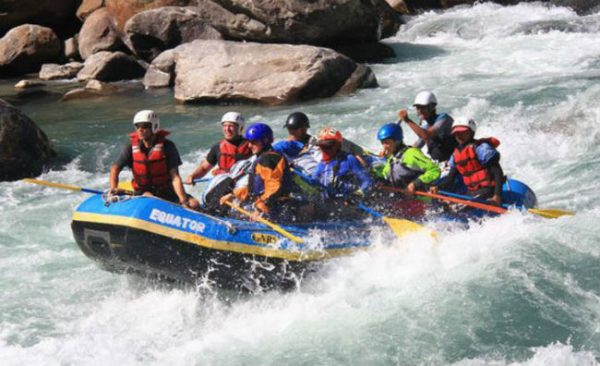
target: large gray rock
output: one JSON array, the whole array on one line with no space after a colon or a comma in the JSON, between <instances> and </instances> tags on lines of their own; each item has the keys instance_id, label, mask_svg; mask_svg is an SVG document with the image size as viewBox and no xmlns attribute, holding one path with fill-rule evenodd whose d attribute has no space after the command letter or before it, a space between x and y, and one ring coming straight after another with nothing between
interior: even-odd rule
<instances>
[{"instance_id":1,"label":"large gray rock","mask_svg":"<svg viewBox=\"0 0 600 366\"><path fill-rule=\"evenodd\" d=\"M363 43L371 43L393 35L397 32L401 21L397 13L383 0L232 0L149 0L145 1L133 0L105 0L106 8L115 18L120 29L124 29L126 21L139 12L167 5L196 6L199 15L228 39L276 43L302 43L320 45Z\"/></svg>"},{"instance_id":2,"label":"large gray rock","mask_svg":"<svg viewBox=\"0 0 600 366\"><path fill-rule=\"evenodd\" d=\"M61 47L60 41L52 29L35 25L26 24L12 29L0 40L0 77L7 77L32 72L37 72L43 63L56 61L60 57Z\"/></svg>"},{"instance_id":3,"label":"large gray rock","mask_svg":"<svg viewBox=\"0 0 600 366\"><path fill-rule=\"evenodd\" d=\"M173 86L175 73L175 63L173 50L167 50L154 59L146 72L144 78L143 83L146 88L160 88Z\"/></svg>"},{"instance_id":4,"label":"large gray rock","mask_svg":"<svg viewBox=\"0 0 600 366\"><path fill-rule=\"evenodd\" d=\"M163 51L197 39L208 39L219 40L223 39L222 35L214 28L206 23L197 12L192 10L197 8L175 7L163 7L146 11L139 13L131 18L126 24L125 29L129 47L137 56L147 61L151 61Z\"/></svg>"},{"instance_id":5,"label":"large gray rock","mask_svg":"<svg viewBox=\"0 0 600 366\"><path fill-rule=\"evenodd\" d=\"M78 37L79 55L85 60L92 55L101 51L112 51L125 50L126 48L121 39L120 32L116 26L115 21L111 14L105 9L99 9L87 17L79 33Z\"/></svg>"},{"instance_id":6,"label":"large gray rock","mask_svg":"<svg viewBox=\"0 0 600 366\"><path fill-rule=\"evenodd\" d=\"M136 59L120 51L114 52L102 51L91 56L85 61L84 66L77 75L78 81L85 81L93 79L104 81L114 81L139 78L144 75L145 69L138 63Z\"/></svg>"},{"instance_id":7,"label":"large gray rock","mask_svg":"<svg viewBox=\"0 0 600 366\"><path fill-rule=\"evenodd\" d=\"M402 22L395 11L383 0L291 0L287 1L273 0L254 1L250 0L195 0L203 17L227 38L252 41L323 45L362 43L370 43L395 34Z\"/></svg>"},{"instance_id":8,"label":"large gray rock","mask_svg":"<svg viewBox=\"0 0 600 366\"><path fill-rule=\"evenodd\" d=\"M33 121L23 114L16 108L4 101L0 99L0 181L11 181L39 175L43 169L48 160L56 155L49 140L45 134Z\"/></svg>"},{"instance_id":9,"label":"large gray rock","mask_svg":"<svg viewBox=\"0 0 600 366\"><path fill-rule=\"evenodd\" d=\"M273 105L331 96L337 93L346 83L357 69L357 64L350 59L330 49L308 46L243 43L224 41L202 41L198 40L178 47L173 52L175 67L175 98L182 102L215 101L247 101ZM357 84L343 91L351 92L360 87L373 85L374 78L366 84ZM368 81L368 76L357 79Z\"/></svg>"}]
</instances>

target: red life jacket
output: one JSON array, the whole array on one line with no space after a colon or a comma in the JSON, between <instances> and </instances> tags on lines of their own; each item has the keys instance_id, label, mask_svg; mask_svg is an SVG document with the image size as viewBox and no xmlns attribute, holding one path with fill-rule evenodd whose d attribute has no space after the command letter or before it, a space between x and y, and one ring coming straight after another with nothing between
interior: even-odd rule
<instances>
[{"instance_id":1,"label":"red life jacket","mask_svg":"<svg viewBox=\"0 0 600 366\"><path fill-rule=\"evenodd\" d=\"M488 169L484 168L478 159L476 152L476 148L482 143L487 143L495 148L500 145L500 141L492 137L483 139L475 140L462 148L458 147L453 152L454 161L457 171L462 175L463 180L469 191L476 191L481 189L495 186L495 184Z\"/></svg>"},{"instance_id":2,"label":"red life jacket","mask_svg":"<svg viewBox=\"0 0 600 366\"><path fill-rule=\"evenodd\" d=\"M230 142L224 139L219 143L219 155L218 168L213 171L213 174L216 175L225 173L229 172L229 170L237 161L244 160L250 157L252 153L249 147L248 141L245 140L237 146Z\"/></svg>"},{"instance_id":3,"label":"red life jacket","mask_svg":"<svg viewBox=\"0 0 600 366\"><path fill-rule=\"evenodd\" d=\"M171 179L168 170L164 149L165 137L170 133L164 130L160 130L155 133L157 139L155 143L148 152L148 154L144 153L140 147L142 143L135 132L129 135L131 140L133 163L132 167L133 177L132 186L137 191L150 191L154 193L167 190L172 188L171 183Z\"/></svg>"}]
</instances>

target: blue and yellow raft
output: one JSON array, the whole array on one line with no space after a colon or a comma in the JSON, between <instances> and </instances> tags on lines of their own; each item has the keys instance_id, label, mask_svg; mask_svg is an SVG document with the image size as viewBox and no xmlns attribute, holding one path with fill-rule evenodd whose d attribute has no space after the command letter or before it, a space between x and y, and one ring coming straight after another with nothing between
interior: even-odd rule
<instances>
[{"instance_id":1,"label":"blue and yellow raft","mask_svg":"<svg viewBox=\"0 0 600 366\"><path fill-rule=\"evenodd\" d=\"M78 245L87 256L97 261L106 269L119 272L130 271L188 282L207 278L225 288L239 288L259 286L264 288L293 286L307 271L311 271L324 259L346 255L369 246L372 240L373 231L386 226L378 222L362 221L315 223L282 227L294 235L303 238L303 243L293 242L263 224L227 218L216 217L190 210L157 198L139 197L106 205L99 194L84 200L73 214L72 229ZM390 232L385 227L384 234Z\"/></svg>"}]
</instances>

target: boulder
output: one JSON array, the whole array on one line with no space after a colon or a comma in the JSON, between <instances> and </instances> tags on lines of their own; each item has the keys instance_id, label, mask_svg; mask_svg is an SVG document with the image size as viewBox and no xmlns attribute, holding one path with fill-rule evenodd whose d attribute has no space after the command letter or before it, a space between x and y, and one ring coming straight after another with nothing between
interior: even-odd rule
<instances>
[{"instance_id":1,"label":"boulder","mask_svg":"<svg viewBox=\"0 0 600 366\"><path fill-rule=\"evenodd\" d=\"M213 39L218 40L223 39L222 35L214 28L206 23L197 12L192 10L197 8L173 7L163 7L160 8L141 12L132 17L126 24L125 29L129 47L137 56L147 61L151 61L163 51L197 39Z\"/></svg>"},{"instance_id":2,"label":"boulder","mask_svg":"<svg viewBox=\"0 0 600 366\"><path fill-rule=\"evenodd\" d=\"M76 14L77 18L83 21L91 14L95 11L103 7L105 0L83 0L80 5L77 9Z\"/></svg>"},{"instance_id":3,"label":"boulder","mask_svg":"<svg viewBox=\"0 0 600 366\"><path fill-rule=\"evenodd\" d=\"M66 79L70 79L76 77L79 71L83 68L83 64L79 62L71 62L63 65L55 64L43 64L39 74L39 78L43 80Z\"/></svg>"},{"instance_id":4,"label":"boulder","mask_svg":"<svg viewBox=\"0 0 600 366\"><path fill-rule=\"evenodd\" d=\"M301 0L291 0L283 2L278 0L249 1L245 0L195 0L200 12L204 18L227 38L263 42L324 45L363 43L371 43L393 35L398 31L401 21L397 13L383 0L315 0L311 1Z\"/></svg>"},{"instance_id":5,"label":"boulder","mask_svg":"<svg viewBox=\"0 0 600 366\"><path fill-rule=\"evenodd\" d=\"M84 66L77 75L78 81L86 81L92 79L103 81L113 81L138 78L144 76L145 69L138 63L136 59L120 51L114 52L102 51L91 56L86 60Z\"/></svg>"},{"instance_id":6,"label":"boulder","mask_svg":"<svg viewBox=\"0 0 600 366\"><path fill-rule=\"evenodd\" d=\"M74 36L64 41L63 48L63 52L66 60L75 60L80 59L79 51L78 46L78 42L77 35Z\"/></svg>"},{"instance_id":7,"label":"boulder","mask_svg":"<svg viewBox=\"0 0 600 366\"><path fill-rule=\"evenodd\" d=\"M175 61L174 60L173 50L167 50L154 59L148 68L144 77L143 83L146 88L157 88L173 86L174 82Z\"/></svg>"},{"instance_id":8,"label":"boulder","mask_svg":"<svg viewBox=\"0 0 600 366\"><path fill-rule=\"evenodd\" d=\"M96 53L102 51L112 51L125 50L126 48L120 37L120 32L116 26L114 19L110 13L105 9L100 9L91 14L85 21L79 33L78 37L79 53L84 60Z\"/></svg>"},{"instance_id":9,"label":"boulder","mask_svg":"<svg viewBox=\"0 0 600 366\"><path fill-rule=\"evenodd\" d=\"M146 10L148 10L166 6L186 6L191 4L194 0L118 0L104 0L104 5L109 12L113 15L120 30L123 30L127 21L136 14Z\"/></svg>"},{"instance_id":10,"label":"boulder","mask_svg":"<svg viewBox=\"0 0 600 366\"><path fill-rule=\"evenodd\" d=\"M24 25L11 29L0 41L0 77L6 77L39 71L40 67L42 63L55 61L59 59L61 50L61 42L53 31L49 28L33 25Z\"/></svg>"},{"instance_id":11,"label":"boulder","mask_svg":"<svg viewBox=\"0 0 600 366\"><path fill-rule=\"evenodd\" d=\"M332 96L340 90L357 69L358 65L350 59L332 50L313 46L246 43L223 41L198 40L180 46L173 50L175 66L175 98L182 102L225 101L246 101L272 105ZM357 83L343 92L351 92L360 87L373 85L364 85Z\"/></svg>"},{"instance_id":12,"label":"boulder","mask_svg":"<svg viewBox=\"0 0 600 366\"><path fill-rule=\"evenodd\" d=\"M381 39L396 34L401 23L399 16L384 0L263 0L259 1L241 0L148 0L144 1L134 0L105 0L106 9L114 16L120 29L124 29L126 22L137 13L162 6L195 6L198 14L209 24L215 28L228 39L273 43L284 43L326 45L376 42Z\"/></svg>"},{"instance_id":13,"label":"boulder","mask_svg":"<svg viewBox=\"0 0 600 366\"><path fill-rule=\"evenodd\" d=\"M40 25L50 27L60 36L66 38L72 35L80 26L80 22L75 16L75 12L81 0L0 0L0 36L12 28L27 23Z\"/></svg>"},{"instance_id":14,"label":"boulder","mask_svg":"<svg viewBox=\"0 0 600 366\"><path fill-rule=\"evenodd\" d=\"M57 156L50 142L45 134L33 121L23 114L16 108L4 101L0 99L0 181L12 181L24 178L36 176L42 173L44 166L50 158Z\"/></svg>"}]
</instances>

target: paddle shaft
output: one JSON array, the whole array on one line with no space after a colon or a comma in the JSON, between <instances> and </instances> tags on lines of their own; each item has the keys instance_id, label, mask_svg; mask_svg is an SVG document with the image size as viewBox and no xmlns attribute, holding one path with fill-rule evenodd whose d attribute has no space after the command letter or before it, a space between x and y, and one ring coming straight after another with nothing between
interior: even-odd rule
<instances>
[{"instance_id":1,"label":"paddle shaft","mask_svg":"<svg viewBox=\"0 0 600 366\"><path fill-rule=\"evenodd\" d=\"M559 209L545 209L529 208L525 208L528 212L547 218L557 218L563 216L571 216L576 215L574 211ZM450 192L440 191L440 193L446 196L454 197L459 198L463 198L472 202L476 203L481 201L474 198ZM503 203L502 207L506 209L510 207L509 205Z\"/></svg>"},{"instance_id":2,"label":"paddle shaft","mask_svg":"<svg viewBox=\"0 0 600 366\"><path fill-rule=\"evenodd\" d=\"M298 243L303 243L302 239L296 236L295 236L279 226L261 217L254 217L257 221L266 225L287 238L294 241ZM249 217L253 217L252 213L229 201L225 201L225 204Z\"/></svg>"},{"instance_id":3,"label":"paddle shaft","mask_svg":"<svg viewBox=\"0 0 600 366\"><path fill-rule=\"evenodd\" d=\"M47 186L57 188L69 190L74 191L78 191L95 194L103 194L103 192L101 191L69 185L51 182L35 179L30 178L26 178L22 180L29 183Z\"/></svg>"}]
</instances>

